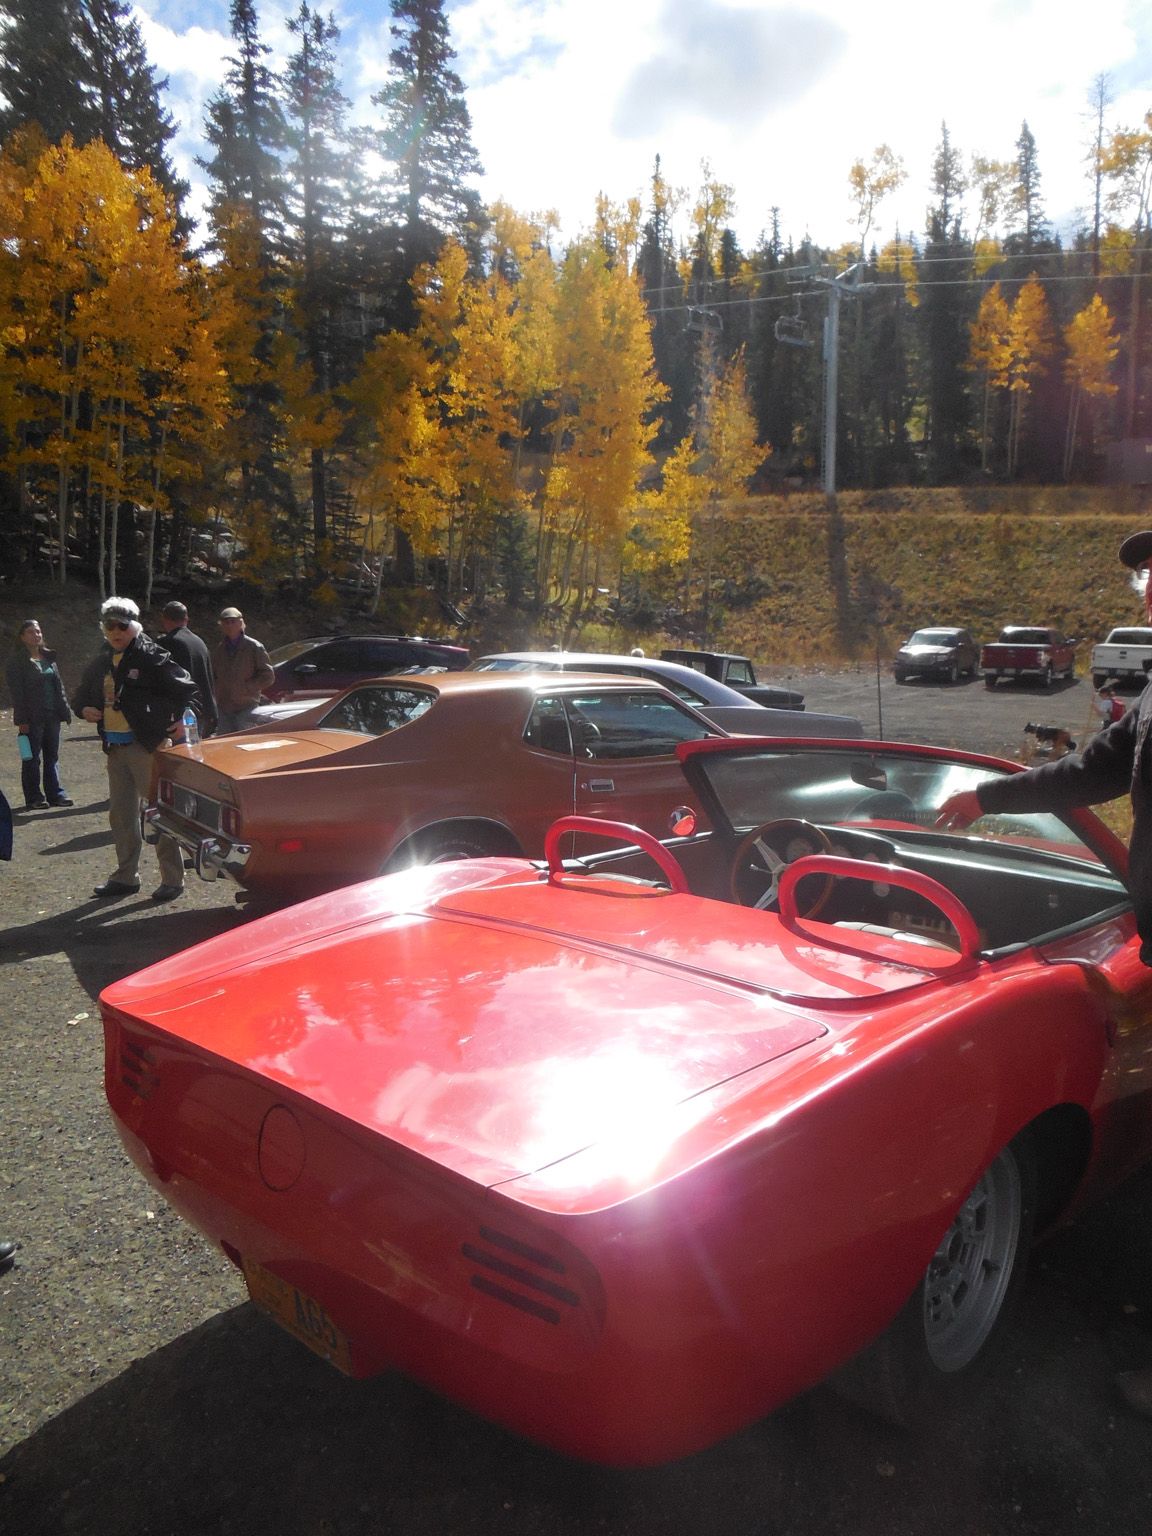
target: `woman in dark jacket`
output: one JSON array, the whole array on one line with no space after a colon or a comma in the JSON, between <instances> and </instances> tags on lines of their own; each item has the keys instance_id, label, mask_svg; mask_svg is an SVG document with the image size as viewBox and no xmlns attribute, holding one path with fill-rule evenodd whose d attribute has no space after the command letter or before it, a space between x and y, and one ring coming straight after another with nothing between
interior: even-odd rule
<instances>
[{"instance_id":1,"label":"woman in dark jacket","mask_svg":"<svg viewBox=\"0 0 1152 1536\"><path fill-rule=\"evenodd\" d=\"M60 784L58 764L61 725L73 719L53 652L44 645L41 627L36 619L27 619L20 625L13 655L6 668L6 679L13 706L13 721L18 735L26 738L28 745L22 749L21 774L25 805L29 808L73 805Z\"/></svg>"}]
</instances>

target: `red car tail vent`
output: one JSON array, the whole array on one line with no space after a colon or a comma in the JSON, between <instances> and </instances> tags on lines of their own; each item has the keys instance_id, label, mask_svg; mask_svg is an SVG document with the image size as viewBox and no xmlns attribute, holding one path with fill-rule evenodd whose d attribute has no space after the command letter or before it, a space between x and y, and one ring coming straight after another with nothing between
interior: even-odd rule
<instances>
[{"instance_id":1,"label":"red car tail vent","mask_svg":"<svg viewBox=\"0 0 1152 1536\"><path fill-rule=\"evenodd\" d=\"M559 1278L567 1275L565 1265L556 1257L489 1228L480 1228L480 1234L485 1246L467 1242L460 1248L464 1258L484 1271L470 1276L472 1288L553 1325L560 1325L565 1315L582 1306L579 1294Z\"/></svg>"},{"instance_id":2,"label":"red car tail vent","mask_svg":"<svg viewBox=\"0 0 1152 1536\"><path fill-rule=\"evenodd\" d=\"M120 1055L120 1082L135 1096L143 1100L149 1099L158 1082L152 1054L144 1044L125 1035L121 1038Z\"/></svg>"}]
</instances>

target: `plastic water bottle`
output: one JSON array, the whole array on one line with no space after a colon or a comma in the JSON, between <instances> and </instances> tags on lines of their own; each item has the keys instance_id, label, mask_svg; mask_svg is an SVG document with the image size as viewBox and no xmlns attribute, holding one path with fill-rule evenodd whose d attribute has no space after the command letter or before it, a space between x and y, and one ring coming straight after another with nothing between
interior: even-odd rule
<instances>
[{"instance_id":1,"label":"plastic water bottle","mask_svg":"<svg viewBox=\"0 0 1152 1536\"><path fill-rule=\"evenodd\" d=\"M193 747L199 745L201 740L196 716L190 705L184 712L182 718L185 744Z\"/></svg>"}]
</instances>

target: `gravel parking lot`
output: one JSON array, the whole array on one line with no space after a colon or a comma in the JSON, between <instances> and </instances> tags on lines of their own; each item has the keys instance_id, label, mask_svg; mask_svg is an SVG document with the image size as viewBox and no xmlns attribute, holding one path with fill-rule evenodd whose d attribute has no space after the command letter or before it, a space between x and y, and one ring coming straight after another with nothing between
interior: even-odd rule
<instances>
[{"instance_id":1,"label":"gravel parking lot","mask_svg":"<svg viewBox=\"0 0 1152 1536\"><path fill-rule=\"evenodd\" d=\"M1152 1362L1152 1176L1140 1178L1038 1252L1021 1314L1002 1357L972 1390L959 1417L903 1433L871 1420L823 1388L707 1453L653 1473L609 1474L568 1463L476 1420L396 1377L348 1382L252 1312L236 1271L161 1206L124 1159L104 1107L97 993L112 979L248 920L229 885L192 882L182 901L157 909L147 899L155 867L146 862L143 896L108 905L89 898L111 867L100 744L88 726L68 728L61 761L74 808L18 814L14 862L0 868L3 1105L0 1114L0 1233L23 1243L17 1265L0 1279L0 1526L27 1535L276 1531L304 1536L380 1532L566 1536L591 1530L624 1536L721 1530L770 1536L903 1536L1053 1533L1105 1536L1152 1527L1152 1425L1126 1414L1112 1392L1114 1369ZM894 683L867 670L772 678L802 686L810 707L860 715L868 732L903 738L1014 755L1028 720L1084 732L1091 716L1087 682L1040 690ZM0 722L0 786L18 801L18 764L6 715Z\"/></svg>"}]
</instances>

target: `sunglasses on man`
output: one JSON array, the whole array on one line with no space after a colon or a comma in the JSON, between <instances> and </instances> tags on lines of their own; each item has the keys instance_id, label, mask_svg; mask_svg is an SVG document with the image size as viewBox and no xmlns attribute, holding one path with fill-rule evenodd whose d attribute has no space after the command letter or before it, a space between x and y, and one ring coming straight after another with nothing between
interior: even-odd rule
<instances>
[{"instance_id":1,"label":"sunglasses on man","mask_svg":"<svg viewBox=\"0 0 1152 1536\"><path fill-rule=\"evenodd\" d=\"M112 620L105 620L102 626L105 631L117 631L122 632L127 631L130 627L130 623L126 621Z\"/></svg>"}]
</instances>

